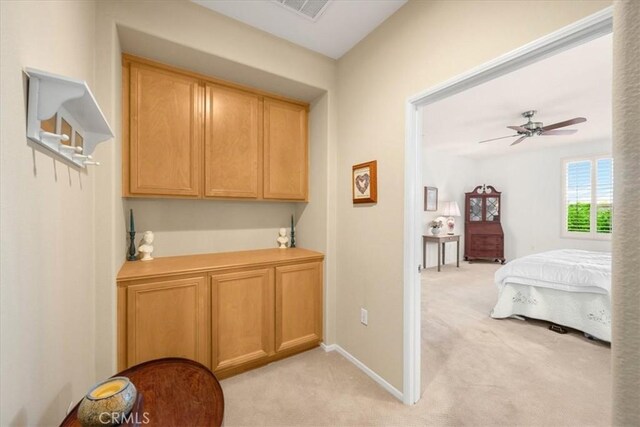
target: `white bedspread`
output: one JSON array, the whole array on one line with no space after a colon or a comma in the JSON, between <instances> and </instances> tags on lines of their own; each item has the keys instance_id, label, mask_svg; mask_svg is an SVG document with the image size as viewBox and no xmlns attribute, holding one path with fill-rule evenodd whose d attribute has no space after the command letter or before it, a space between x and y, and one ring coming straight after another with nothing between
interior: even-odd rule
<instances>
[{"instance_id":1,"label":"white bedspread","mask_svg":"<svg viewBox=\"0 0 640 427\"><path fill-rule=\"evenodd\" d=\"M611 288L611 253L568 249L545 252L522 257L510 262L498 270L495 274L495 281L499 289L508 283L550 288L572 292L583 292L605 294L610 294Z\"/></svg>"}]
</instances>

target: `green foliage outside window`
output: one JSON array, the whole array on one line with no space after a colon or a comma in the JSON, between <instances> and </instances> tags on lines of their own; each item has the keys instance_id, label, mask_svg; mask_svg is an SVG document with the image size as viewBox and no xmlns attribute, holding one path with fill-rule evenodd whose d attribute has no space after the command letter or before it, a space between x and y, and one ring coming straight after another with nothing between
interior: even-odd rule
<instances>
[{"instance_id":1,"label":"green foliage outside window","mask_svg":"<svg viewBox=\"0 0 640 427\"><path fill-rule=\"evenodd\" d=\"M597 209L597 233L612 233L612 209L611 205L599 205Z\"/></svg>"},{"instance_id":2,"label":"green foliage outside window","mask_svg":"<svg viewBox=\"0 0 640 427\"><path fill-rule=\"evenodd\" d=\"M568 205L567 213L567 230L571 232L590 232L591 208L591 203L575 203ZM610 204L600 204L597 208L597 233L611 233L612 227L612 209Z\"/></svg>"},{"instance_id":3,"label":"green foliage outside window","mask_svg":"<svg viewBox=\"0 0 640 427\"><path fill-rule=\"evenodd\" d=\"M573 204L569 204L567 212L568 216L567 221L567 230L571 232L590 232L590 203L575 203Z\"/></svg>"}]
</instances>

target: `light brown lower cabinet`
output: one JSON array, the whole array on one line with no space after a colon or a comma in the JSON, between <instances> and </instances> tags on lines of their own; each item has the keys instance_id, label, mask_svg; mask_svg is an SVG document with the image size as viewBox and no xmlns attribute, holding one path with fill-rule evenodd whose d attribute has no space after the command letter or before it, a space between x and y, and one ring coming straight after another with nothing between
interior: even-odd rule
<instances>
[{"instance_id":1,"label":"light brown lower cabinet","mask_svg":"<svg viewBox=\"0 0 640 427\"><path fill-rule=\"evenodd\" d=\"M209 332L206 323L207 318L206 301L207 290L205 276L164 280L154 280L146 283L129 286L127 290L127 355L128 367L145 361L170 356L189 358L208 365Z\"/></svg>"},{"instance_id":2,"label":"light brown lower cabinet","mask_svg":"<svg viewBox=\"0 0 640 427\"><path fill-rule=\"evenodd\" d=\"M275 317L276 332L275 337L275 347L278 352L318 342L322 337L322 304L317 304L317 301L322 301L322 287L317 284L322 282L321 275L321 263L316 262L278 267L275 268L276 279L275 284L276 288Z\"/></svg>"},{"instance_id":3,"label":"light brown lower cabinet","mask_svg":"<svg viewBox=\"0 0 640 427\"><path fill-rule=\"evenodd\" d=\"M118 276L118 369L121 370L145 361L163 357L183 357L195 360L209 367L220 379L317 346L322 342L323 300L322 254L297 248L284 250L276 249L175 257L157 258L149 262L126 262Z\"/></svg>"},{"instance_id":4,"label":"light brown lower cabinet","mask_svg":"<svg viewBox=\"0 0 640 427\"><path fill-rule=\"evenodd\" d=\"M223 274L215 274L211 276L212 349L212 370L218 372L231 369L254 362L263 360L274 354L274 329L273 306L274 289L273 278L273 269L260 269Z\"/></svg>"}]
</instances>

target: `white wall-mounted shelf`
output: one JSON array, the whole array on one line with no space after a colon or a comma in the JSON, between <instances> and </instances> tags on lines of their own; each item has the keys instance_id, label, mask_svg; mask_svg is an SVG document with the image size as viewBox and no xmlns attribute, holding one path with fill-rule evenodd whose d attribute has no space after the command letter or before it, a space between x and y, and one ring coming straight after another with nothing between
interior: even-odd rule
<instances>
[{"instance_id":1,"label":"white wall-mounted shelf","mask_svg":"<svg viewBox=\"0 0 640 427\"><path fill-rule=\"evenodd\" d=\"M69 163L83 168L89 165L99 165L91 156L97 144L115 136L106 120L86 82L69 78L29 68L24 69L29 78L27 126L27 137L32 141L44 147ZM47 122L47 126L43 129L43 122Z\"/></svg>"}]
</instances>

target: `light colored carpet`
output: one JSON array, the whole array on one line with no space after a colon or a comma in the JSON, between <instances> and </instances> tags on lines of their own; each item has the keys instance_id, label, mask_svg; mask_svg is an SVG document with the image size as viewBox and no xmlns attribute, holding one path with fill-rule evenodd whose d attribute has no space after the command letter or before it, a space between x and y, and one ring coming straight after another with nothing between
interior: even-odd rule
<instances>
[{"instance_id":1,"label":"light colored carpet","mask_svg":"<svg viewBox=\"0 0 640 427\"><path fill-rule=\"evenodd\" d=\"M610 424L610 348L605 344L589 341L577 332L562 335L549 331L543 322L492 319L488 316L498 294L492 280L497 264L462 264L460 269L447 265L440 274L431 269L423 273L423 323L422 358L423 398L416 406L404 406L337 353L326 353L319 348L222 381L226 404L225 426L378 425L403 426L431 425L472 426L602 426Z\"/></svg>"}]
</instances>

